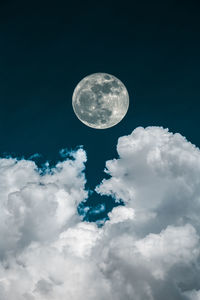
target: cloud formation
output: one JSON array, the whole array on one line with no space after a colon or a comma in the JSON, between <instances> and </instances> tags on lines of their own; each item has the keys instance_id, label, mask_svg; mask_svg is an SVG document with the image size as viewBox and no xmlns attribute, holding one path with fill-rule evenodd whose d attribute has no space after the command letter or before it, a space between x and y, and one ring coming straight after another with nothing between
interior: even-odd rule
<instances>
[{"instance_id":1,"label":"cloud formation","mask_svg":"<svg viewBox=\"0 0 200 300\"><path fill-rule=\"evenodd\" d=\"M89 196L85 188L86 180L84 174L86 152L80 148L53 168L39 169L33 161L9 158L0 160L0 300L67 300L93 299L100 300L106 299L163 300L198 300L200 296L200 223L199 219L200 209L200 150L179 134L173 134L160 127L136 128L130 135L119 138L117 149L120 158L107 161L105 170L111 177L105 180L95 189L99 194L112 196L117 201L122 200L125 205L116 207L108 214L109 218L101 228L95 223L83 222L77 212L77 206Z\"/></svg>"}]
</instances>

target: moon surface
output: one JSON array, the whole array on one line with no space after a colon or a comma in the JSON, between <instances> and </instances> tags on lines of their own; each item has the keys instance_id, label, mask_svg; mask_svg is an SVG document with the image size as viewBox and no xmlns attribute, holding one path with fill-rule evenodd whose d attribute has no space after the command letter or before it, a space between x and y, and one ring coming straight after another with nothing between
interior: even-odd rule
<instances>
[{"instance_id":1,"label":"moon surface","mask_svg":"<svg viewBox=\"0 0 200 300\"><path fill-rule=\"evenodd\" d=\"M72 103L73 109L78 119L88 126L97 129L104 129L109 128L119 123L123 119L126 114L128 110L129 104L129 96L126 88L120 80L114 76L106 73L95 73L84 78L79 82L74 91L72 99Z\"/></svg>"}]
</instances>

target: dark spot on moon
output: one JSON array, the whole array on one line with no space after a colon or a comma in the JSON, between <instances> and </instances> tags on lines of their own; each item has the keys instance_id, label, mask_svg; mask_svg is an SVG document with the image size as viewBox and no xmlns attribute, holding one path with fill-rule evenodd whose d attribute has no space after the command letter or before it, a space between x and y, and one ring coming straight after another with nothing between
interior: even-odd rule
<instances>
[{"instance_id":1,"label":"dark spot on moon","mask_svg":"<svg viewBox=\"0 0 200 300\"><path fill-rule=\"evenodd\" d=\"M104 83L103 87L102 88L102 92L107 94L113 91L111 89L112 87L113 86L109 83Z\"/></svg>"},{"instance_id":2,"label":"dark spot on moon","mask_svg":"<svg viewBox=\"0 0 200 300\"><path fill-rule=\"evenodd\" d=\"M104 79L109 80L112 78L110 76L106 74L105 76L104 74Z\"/></svg>"},{"instance_id":3,"label":"dark spot on moon","mask_svg":"<svg viewBox=\"0 0 200 300\"><path fill-rule=\"evenodd\" d=\"M101 107L101 104L96 102L97 103L90 103L90 105L83 105L83 104L75 106L75 111L79 117L89 123L94 125L95 126L97 124L106 124L110 118L112 114L112 111L106 108ZM94 110L93 108L94 106Z\"/></svg>"},{"instance_id":4,"label":"dark spot on moon","mask_svg":"<svg viewBox=\"0 0 200 300\"><path fill-rule=\"evenodd\" d=\"M116 88L120 88L121 90L121 87L117 81L115 80L114 79L111 83L112 87Z\"/></svg>"},{"instance_id":5,"label":"dark spot on moon","mask_svg":"<svg viewBox=\"0 0 200 300\"><path fill-rule=\"evenodd\" d=\"M80 105L85 108L86 107L92 106L91 105L93 101L93 96L91 92L84 92L80 95L79 102L80 100Z\"/></svg>"},{"instance_id":6,"label":"dark spot on moon","mask_svg":"<svg viewBox=\"0 0 200 300\"><path fill-rule=\"evenodd\" d=\"M113 80L113 81L108 82L104 82L101 84L98 83L91 87L91 90L96 94L98 95L96 96L102 96L102 94L108 94L113 92L112 89L113 88L118 89L119 87L118 83L117 82ZM117 90L116 91L117 93Z\"/></svg>"},{"instance_id":7,"label":"dark spot on moon","mask_svg":"<svg viewBox=\"0 0 200 300\"><path fill-rule=\"evenodd\" d=\"M99 96L100 96L103 94L101 93L106 94L107 94L111 92L111 87L112 87L110 83L105 83L101 84L93 84L95 85L91 87L91 90L96 94Z\"/></svg>"}]
</instances>

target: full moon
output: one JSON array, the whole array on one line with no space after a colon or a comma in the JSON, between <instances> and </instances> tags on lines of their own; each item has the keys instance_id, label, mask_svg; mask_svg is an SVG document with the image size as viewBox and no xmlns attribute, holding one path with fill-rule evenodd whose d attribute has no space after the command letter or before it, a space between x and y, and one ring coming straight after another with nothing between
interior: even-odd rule
<instances>
[{"instance_id":1,"label":"full moon","mask_svg":"<svg viewBox=\"0 0 200 300\"><path fill-rule=\"evenodd\" d=\"M129 104L129 96L126 88L120 80L114 76L106 73L94 73L84 78L79 82L74 91L72 99L72 103L73 109L78 119L88 126L97 129L104 129L109 128L119 123L123 119L126 114L128 110Z\"/></svg>"}]
</instances>

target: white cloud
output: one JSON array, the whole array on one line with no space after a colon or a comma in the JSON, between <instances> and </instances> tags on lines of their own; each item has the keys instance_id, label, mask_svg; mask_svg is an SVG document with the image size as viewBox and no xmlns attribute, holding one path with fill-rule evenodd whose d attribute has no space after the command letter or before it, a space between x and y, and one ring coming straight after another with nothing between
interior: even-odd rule
<instances>
[{"instance_id":1,"label":"white cloud","mask_svg":"<svg viewBox=\"0 0 200 300\"><path fill-rule=\"evenodd\" d=\"M109 216L110 221L107 221L112 224L123 222L130 219L131 221L134 217L134 210L132 208L128 208L123 206L116 206L118 207L114 207L110 213L108 213L108 218Z\"/></svg>"},{"instance_id":2,"label":"white cloud","mask_svg":"<svg viewBox=\"0 0 200 300\"><path fill-rule=\"evenodd\" d=\"M177 264L188 264L196 261L200 253L200 247L199 238L195 230L191 225L187 224L188 225L177 227L169 226L159 234L149 234L143 239L136 241L135 245L137 250L145 260L150 269L153 270L152 274L157 278L164 279L164 276L170 268Z\"/></svg>"},{"instance_id":3,"label":"white cloud","mask_svg":"<svg viewBox=\"0 0 200 300\"><path fill-rule=\"evenodd\" d=\"M78 300L82 299L93 300L115 299L154 300L199 300L200 280L200 243L199 239L200 227L200 151L179 134L174 135L159 127L136 128L131 135L120 138L117 147L119 158L106 162L107 173L111 175L110 179L105 180L96 188L99 193L113 196L116 201L123 199L125 206L116 206L109 214L109 220L100 228L94 223L82 222L76 207L89 195L85 189L84 165L86 161L85 151L81 149L71 153L71 157L51 168L47 166L46 170L39 170L33 161L0 158L0 300L7 300ZM67 152L63 150L61 154L65 157Z\"/></svg>"},{"instance_id":4,"label":"white cloud","mask_svg":"<svg viewBox=\"0 0 200 300\"><path fill-rule=\"evenodd\" d=\"M138 251L137 262L141 269L145 268L145 272L158 280L162 278L166 285L162 288L170 287L174 294L167 298L174 299L186 299L179 289L182 285L184 290L193 289L198 276L200 278L199 265L200 201L200 150L179 134L173 134L160 127L149 127L145 129L140 127L133 131L130 135L119 138L117 148L120 157L106 162L106 173L110 175L110 179L104 180L96 189L99 194L113 196L116 200L123 200L127 209L132 208L134 212L134 218L124 227L116 224L116 230L112 229L112 235L127 235L123 238L115 237L115 243L119 239L116 248L122 250L119 245L123 245L124 249L121 256L128 257L131 248L133 254L135 247ZM146 278L146 282L152 289L153 299L164 298L157 294L158 288L152 286ZM173 272L174 280L168 278ZM142 298L139 291L138 299ZM131 264L131 256L128 263ZM200 287L197 283L197 290ZM142 281L146 276L142 276Z\"/></svg>"},{"instance_id":5,"label":"white cloud","mask_svg":"<svg viewBox=\"0 0 200 300\"><path fill-rule=\"evenodd\" d=\"M0 232L3 243L0 244L0 256L4 257L8 252L12 252L18 248L22 248L27 246L34 241L39 241L43 243L54 240L61 230L76 218L80 220L76 212L78 203L82 201L87 197L87 193L84 189L85 179L83 174L84 164L86 160L85 152L81 148L75 153L73 153L73 159L58 163L54 169L47 169L43 172L37 168L34 162L30 161L11 159L0 159L0 183L1 187L0 192Z\"/></svg>"},{"instance_id":6,"label":"white cloud","mask_svg":"<svg viewBox=\"0 0 200 300\"><path fill-rule=\"evenodd\" d=\"M200 291L195 290L191 290L193 291L185 292L186 297L187 295L188 297L188 299L193 300L200 300Z\"/></svg>"},{"instance_id":7,"label":"white cloud","mask_svg":"<svg viewBox=\"0 0 200 300\"><path fill-rule=\"evenodd\" d=\"M98 192L105 195L111 195L117 199L121 199L129 206L133 207L135 211L135 222L142 225L149 230L146 223L151 227L152 232L156 232L160 231L168 225L178 223L190 222L196 226L200 226L199 218L200 204L200 153L198 149L179 134L173 134L159 127L149 127L145 129L139 127L133 131L131 135L119 138L117 148L119 155L119 159L110 160L106 164L106 172L112 176L107 180L103 180L102 184L96 188Z\"/></svg>"}]
</instances>

